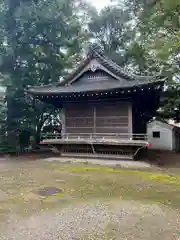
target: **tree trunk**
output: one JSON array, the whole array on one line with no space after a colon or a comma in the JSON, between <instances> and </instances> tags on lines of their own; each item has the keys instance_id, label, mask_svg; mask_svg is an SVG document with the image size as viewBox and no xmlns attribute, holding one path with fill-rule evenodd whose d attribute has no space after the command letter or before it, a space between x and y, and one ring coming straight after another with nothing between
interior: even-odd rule
<instances>
[{"instance_id":1,"label":"tree trunk","mask_svg":"<svg viewBox=\"0 0 180 240\"><path fill-rule=\"evenodd\" d=\"M41 136L41 132L44 122L44 120L40 120L38 124L37 125L35 136L35 144L36 146L39 145L41 138L40 134Z\"/></svg>"}]
</instances>

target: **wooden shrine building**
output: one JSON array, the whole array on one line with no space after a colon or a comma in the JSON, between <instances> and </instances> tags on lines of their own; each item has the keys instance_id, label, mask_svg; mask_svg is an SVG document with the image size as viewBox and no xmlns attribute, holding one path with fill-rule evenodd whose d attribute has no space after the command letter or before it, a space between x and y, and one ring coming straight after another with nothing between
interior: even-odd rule
<instances>
[{"instance_id":1,"label":"wooden shrine building","mask_svg":"<svg viewBox=\"0 0 180 240\"><path fill-rule=\"evenodd\" d=\"M124 72L121 67L111 60L106 58L99 50L91 49L87 55L86 60L66 79L63 82L52 85L37 87L29 87L27 92L42 101L62 109L62 135L54 135L44 136L41 144L53 145L60 149L62 155L75 156L92 156L90 155L105 157L121 158L132 159L138 154L140 149L147 146L148 142L146 136L146 124L151 118L159 106L160 94L164 84L164 80L159 77L146 77L129 74Z\"/></svg>"}]
</instances>

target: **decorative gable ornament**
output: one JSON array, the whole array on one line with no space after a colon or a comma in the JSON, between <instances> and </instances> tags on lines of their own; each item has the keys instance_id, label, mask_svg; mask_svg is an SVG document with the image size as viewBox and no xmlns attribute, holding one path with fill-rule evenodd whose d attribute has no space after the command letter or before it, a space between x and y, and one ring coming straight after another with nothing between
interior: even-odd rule
<instances>
[{"instance_id":1,"label":"decorative gable ornament","mask_svg":"<svg viewBox=\"0 0 180 240\"><path fill-rule=\"evenodd\" d=\"M94 60L91 60L87 67L87 69L93 72L94 72L98 69L102 69L101 64L99 64L99 63L96 59L92 59Z\"/></svg>"},{"instance_id":2,"label":"decorative gable ornament","mask_svg":"<svg viewBox=\"0 0 180 240\"><path fill-rule=\"evenodd\" d=\"M90 68L92 72L95 72L96 71L98 66L95 64L91 64Z\"/></svg>"}]
</instances>

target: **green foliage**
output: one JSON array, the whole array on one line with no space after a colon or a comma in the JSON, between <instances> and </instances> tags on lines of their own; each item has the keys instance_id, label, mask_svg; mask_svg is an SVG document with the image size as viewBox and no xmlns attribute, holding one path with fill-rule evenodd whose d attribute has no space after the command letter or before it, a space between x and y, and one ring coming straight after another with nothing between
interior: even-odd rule
<instances>
[{"instance_id":1,"label":"green foliage","mask_svg":"<svg viewBox=\"0 0 180 240\"><path fill-rule=\"evenodd\" d=\"M132 21L131 16L128 11L124 10L123 10L122 6L117 5L115 6L110 6L105 8L99 13L95 12L88 26L92 36L91 37L98 43L102 46L106 55L113 59L119 64L123 65L125 62L125 54L127 46L130 41L134 36L134 28L133 30L130 24L131 19Z\"/></svg>"},{"instance_id":2,"label":"green foliage","mask_svg":"<svg viewBox=\"0 0 180 240\"><path fill-rule=\"evenodd\" d=\"M5 0L1 1L2 7L0 10L0 17L2 21L0 28L0 50L1 56L0 67L0 71L4 76L3 84L7 89L7 131L20 133L23 129L30 129L35 135L38 143L40 137L39 135L45 121L51 116L54 109L40 102L33 104L33 100L27 99L24 93L24 89L29 85L36 85L47 84L59 81L62 77L66 75L68 69L78 62L81 57L82 44L86 39L86 34L82 28L80 19L78 15L80 3L80 1L64 0L33 0L15 0Z\"/></svg>"},{"instance_id":3,"label":"green foliage","mask_svg":"<svg viewBox=\"0 0 180 240\"><path fill-rule=\"evenodd\" d=\"M134 65L140 66L138 69L139 72L145 72L153 74L157 73L163 76L167 77L167 87L164 95L162 101L161 114L164 118L168 118L172 117L178 120L176 116L180 115L179 84L177 84L173 81L178 75L180 71L180 62L179 58L180 42L180 31L179 33L180 25L180 2L177 0L136 0L132 1L126 0L125 2L126 8L133 12L136 24L136 28L137 36L135 42L131 44L131 48L129 50L130 61L134 61Z\"/></svg>"},{"instance_id":4,"label":"green foliage","mask_svg":"<svg viewBox=\"0 0 180 240\"><path fill-rule=\"evenodd\" d=\"M56 130L59 131L58 124L60 127L59 111L48 105L32 99L24 93L24 89L29 85L42 85L57 82L68 74L68 71L73 68L80 62L83 57L83 49L87 44L92 39L100 45L108 56L124 67L133 72L145 75L155 75L160 74L168 78L168 87L162 102L161 112L164 117L180 118L180 91L179 84L175 84L171 79L179 73L180 65L180 58L178 57L180 46L180 5L179 0L126 0L103 9L99 12L92 6L80 0L0 0L0 18L1 22L0 31L0 68L1 78L0 82L6 89L6 99L7 107L2 104L0 107L0 118L2 135L15 133L15 135L21 133L26 129L34 136L37 143L40 141L40 133L53 128L52 119L56 119ZM17 144L13 136L11 139L14 144Z\"/></svg>"}]
</instances>

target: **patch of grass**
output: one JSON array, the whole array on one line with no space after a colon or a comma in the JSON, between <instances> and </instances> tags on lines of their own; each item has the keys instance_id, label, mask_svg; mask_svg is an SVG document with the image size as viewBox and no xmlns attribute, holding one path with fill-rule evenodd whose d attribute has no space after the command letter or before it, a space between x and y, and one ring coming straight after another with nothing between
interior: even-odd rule
<instances>
[{"instance_id":1,"label":"patch of grass","mask_svg":"<svg viewBox=\"0 0 180 240\"><path fill-rule=\"evenodd\" d=\"M178 186L180 186L180 176L178 176L174 175L174 176L166 174L157 174L153 173L153 175L152 173L150 177L149 175L149 179L157 181L163 181L169 183L174 184Z\"/></svg>"},{"instance_id":2,"label":"patch of grass","mask_svg":"<svg viewBox=\"0 0 180 240\"><path fill-rule=\"evenodd\" d=\"M91 166L73 165L56 165L55 168L61 171L68 171L74 173L103 173L101 174L108 173L118 173L124 175L131 175L131 176L135 175L140 177L146 180L151 180L159 182L164 182L175 185L180 186L180 175L170 175L163 173L148 172L146 171L138 170L122 169L118 168L102 167Z\"/></svg>"},{"instance_id":3,"label":"patch of grass","mask_svg":"<svg viewBox=\"0 0 180 240\"><path fill-rule=\"evenodd\" d=\"M177 208L180 207L180 189L178 188L180 184L180 175L173 175L173 176L163 173L149 171L114 168L94 166L70 165L55 165L54 168L60 172L75 173L75 175L71 175L68 182L68 186L70 186L70 195L75 198L79 199L86 200L93 198L120 198L132 200L137 200L158 203L163 204Z\"/></svg>"},{"instance_id":4,"label":"patch of grass","mask_svg":"<svg viewBox=\"0 0 180 240\"><path fill-rule=\"evenodd\" d=\"M62 208L67 205L86 201L97 200L115 200L126 199L153 202L167 205L167 206L179 208L180 206L180 175L174 175L173 176L160 172L151 172L139 170L134 170L99 166L85 165L62 165L58 163L53 164L51 163L34 161L21 163L17 162L0 168L1 184L0 205L3 205L3 220L5 215L7 216L11 214L30 215L41 211L45 211L56 208ZM46 186L59 188L64 190L64 192L43 198L34 193L40 188L47 187Z\"/></svg>"},{"instance_id":5,"label":"patch of grass","mask_svg":"<svg viewBox=\"0 0 180 240\"><path fill-rule=\"evenodd\" d=\"M58 192L60 193L56 193L48 196L40 196L40 199L45 200L47 200L59 197L64 197L64 192Z\"/></svg>"},{"instance_id":6,"label":"patch of grass","mask_svg":"<svg viewBox=\"0 0 180 240\"><path fill-rule=\"evenodd\" d=\"M73 173L83 173L92 172L109 173L120 172L118 171L120 170L106 167L104 167L88 166L78 165L53 165L54 168L61 171L69 171Z\"/></svg>"},{"instance_id":7,"label":"patch of grass","mask_svg":"<svg viewBox=\"0 0 180 240\"><path fill-rule=\"evenodd\" d=\"M83 177L74 176L73 181L68 184L71 186L71 191L73 188L73 191L69 192L72 197L81 200L86 201L92 199L107 199L105 200L116 199L138 200L153 203L157 203L166 205L166 206L178 208L180 207L180 192L179 188L175 189L169 187L165 184L152 184L148 185L148 182L142 182L144 181L139 182L139 179L133 177L129 178L125 177L108 178L107 176L93 176L91 177L87 177L81 178Z\"/></svg>"}]
</instances>

